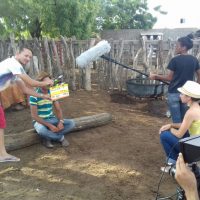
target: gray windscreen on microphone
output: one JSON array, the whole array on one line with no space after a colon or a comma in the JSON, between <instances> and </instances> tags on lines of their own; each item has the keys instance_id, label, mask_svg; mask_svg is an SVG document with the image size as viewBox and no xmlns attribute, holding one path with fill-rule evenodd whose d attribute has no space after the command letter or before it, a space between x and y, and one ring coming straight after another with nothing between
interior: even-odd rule
<instances>
[{"instance_id":1,"label":"gray windscreen on microphone","mask_svg":"<svg viewBox=\"0 0 200 200\"><path fill-rule=\"evenodd\" d=\"M81 55L76 58L76 64L80 67L82 68L88 66L90 62L96 61L99 57L105 54L110 52L111 47L109 43L107 42L109 41L103 40L102 40L93 47L82 53L81 54Z\"/></svg>"}]
</instances>

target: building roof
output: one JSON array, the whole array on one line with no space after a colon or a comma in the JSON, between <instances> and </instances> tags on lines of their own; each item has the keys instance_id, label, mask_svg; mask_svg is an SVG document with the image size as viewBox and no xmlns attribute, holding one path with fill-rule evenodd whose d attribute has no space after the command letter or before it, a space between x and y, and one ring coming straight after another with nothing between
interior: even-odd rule
<instances>
[{"instance_id":1,"label":"building roof","mask_svg":"<svg viewBox=\"0 0 200 200\"><path fill-rule=\"evenodd\" d=\"M114 30L106 30L102 31L101 36L102 39L110 39L117 40L121 39L128 40L137 40L141 38L141 34L146 33L152 33L152 32L156 34L162 33L163 35L163 40L167 40L169 39L173 40L177 40L177 38L188 35L189 34L198 30L198 28L176 28L174 29L151 29L147 30L141 29L132 29Z\"/></svg>"}]
</instances>

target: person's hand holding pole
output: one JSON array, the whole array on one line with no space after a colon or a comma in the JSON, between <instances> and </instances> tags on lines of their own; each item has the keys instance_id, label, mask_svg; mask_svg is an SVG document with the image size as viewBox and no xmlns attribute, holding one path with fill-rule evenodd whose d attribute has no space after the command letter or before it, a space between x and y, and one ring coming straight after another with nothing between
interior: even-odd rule
<instances>
[{"instance_id":1,"label":"person's hand holding pole","mask_svg":"<svg viewBox=\"0 0 200 200\"><path fill-rule=\"evenodd\" d=\"M156 80L156 74L151 72L150 71L149 78L151 80Z\"/></svg>"}]
</instances>

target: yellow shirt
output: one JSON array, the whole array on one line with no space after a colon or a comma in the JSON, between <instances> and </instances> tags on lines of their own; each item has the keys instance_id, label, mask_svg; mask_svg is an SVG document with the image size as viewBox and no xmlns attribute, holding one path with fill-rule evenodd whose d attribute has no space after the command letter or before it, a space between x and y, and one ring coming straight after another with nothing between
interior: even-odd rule
<instances>
[{"instance_id":1,"label":"yellow shirt","mask_svg":"<svg viewBox=\"0 0 200 200\"><path fill-rule=\"evenodd\" d=\"M189 132L191 136L200 135L200 120L196 120L198 121L193 121L189 129Z\"/></svg>"}]
</instances>

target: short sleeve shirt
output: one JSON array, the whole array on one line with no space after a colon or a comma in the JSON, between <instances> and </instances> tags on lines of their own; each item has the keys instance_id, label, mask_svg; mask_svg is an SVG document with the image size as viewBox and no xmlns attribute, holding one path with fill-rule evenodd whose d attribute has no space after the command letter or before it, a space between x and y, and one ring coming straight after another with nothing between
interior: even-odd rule
<instances>
[{"instance_id":1,"label":"short sleeve shirt","mask_svg":"<svg viewBox=\"0 0 200 200\"><path fill-rule=\"evenodd\" d=\"M38 116L44 119L49 119L47 118L55 117L55 115L53 113L53 105L52 101L45 99L40 98L38 97L30 96L29 101L30 105L33 106L37 106ZM39 88L35 91L38 93L42 93L40 88Z\"/></svg>"},{"instance_id":2,"label":"short sleeve shirt","mask_svg":"<svg viewBox=\"0 0 200 200\"><path fill-rule=\"evenodd\" d=\"M13 81L17 79L16 75L19 74L25 74L25 72L23 66L13 57L5 59L1 62L0 63L0 91L2 91L8 87L10 85L11 81Z\"/></svg>"},{"instance_id":3,"label":"short sleeve shirt","mask_svg":"<svg viewBox=\"0 0 200 200\"><path fill-rule=\"evenodd\" d=\"M168 92L171 93L178 93L177 88L178 88L184 85L186 81L190 80L194 80L195 74L196 71L200 69L199 63L196 57L186 54L188 55L178 55L172 58L168 65L168 69L174 72L173 78L172 79L168 88Z\"/></svg>"}]
</instances>

